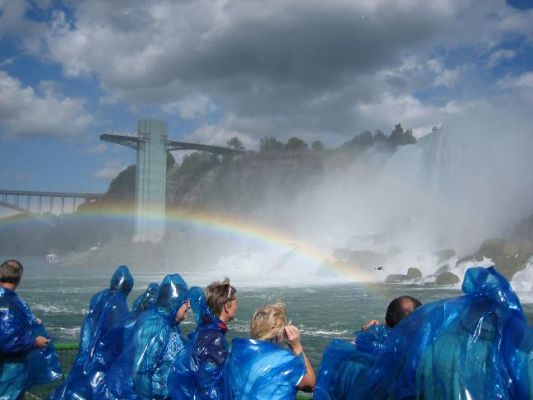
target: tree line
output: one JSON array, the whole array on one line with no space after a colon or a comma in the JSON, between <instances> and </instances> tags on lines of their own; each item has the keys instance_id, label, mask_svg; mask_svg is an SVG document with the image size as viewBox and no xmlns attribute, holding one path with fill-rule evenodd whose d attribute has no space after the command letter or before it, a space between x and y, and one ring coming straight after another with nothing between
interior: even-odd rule
<instances>
[{"instance_id":1,"label":"tree line","mask_svg":"<svg viewBox=\"0 0 533 400\"><path fill-rule=\"evenodd\" d=\"M393 149L399 146L407 145L416 143L417 139L414 137L412 129L405 130L400 124L396 124L390 135L385 135L381 130L377 130L373 133L367 130L355 135L353 138L341 145L338 149L345 150L363 150L376 145L384 146ZM325 149L324 144L319 140L313 141L310 146L303 139L296 137L292 137L285 143L272 136L267 136L260 139L259 153L267 153L285 151L303 151L311 149L313 151L321 151ZM227 141L227 146L233 149L241 151L246 150L241 140L237 137L233 137Z\"/></svg>"}]
</instances>

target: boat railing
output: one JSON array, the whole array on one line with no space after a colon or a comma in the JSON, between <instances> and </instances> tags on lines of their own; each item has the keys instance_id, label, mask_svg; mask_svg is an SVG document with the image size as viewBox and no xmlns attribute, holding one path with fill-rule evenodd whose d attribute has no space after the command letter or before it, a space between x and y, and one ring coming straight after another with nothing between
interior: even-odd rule
<instances>
[{"instance_id":1,"label":"boat railing","mask_svg":"<svg viewBox=\"0 0 533 400\"><path fill-rule=\"evenodd\" d=\"M77 343L57 343L56 347L59 359L66 378L76 357L79 347ZM62 383L62 379L51 384L33 387L25 393L23 400L43 400L48 398L49 394ZM296 400L312 399L311 395L303 393L299 393Z\"/></svg>"}]
</instances>

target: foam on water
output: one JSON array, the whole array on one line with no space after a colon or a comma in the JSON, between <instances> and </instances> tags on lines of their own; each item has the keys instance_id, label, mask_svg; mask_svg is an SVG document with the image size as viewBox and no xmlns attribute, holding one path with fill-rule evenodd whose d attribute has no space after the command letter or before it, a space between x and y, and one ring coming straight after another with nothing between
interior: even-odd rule
<instances>
[{"instance_id":1,"label":"foam on water","mask_svg":"<svg viewBox=\"0 0 533 400\"><path fill-rule=\"evenodd\" d=\"M530 259L527 264L525 268L521 271L517 272L513 277L511 284L515 291L517 292L522 303L528 304L533 303L533 259Z\"/></svg>"}]
</instances>

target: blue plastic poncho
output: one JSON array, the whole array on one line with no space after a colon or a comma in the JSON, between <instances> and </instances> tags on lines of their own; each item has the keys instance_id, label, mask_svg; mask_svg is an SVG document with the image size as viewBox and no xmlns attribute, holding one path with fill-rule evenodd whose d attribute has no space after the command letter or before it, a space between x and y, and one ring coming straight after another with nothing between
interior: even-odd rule
<instances>
[{"instance_id":1,"label":"blue plastic poncho","mask_svg":"<svg viewBox=\"0 0 533 400\"><path fill-rule=\"evenodd\" d=\"M122 265L117 268L110 281L110 287L95 294L90 301L89 312L83 323L80 335L79 350L67 380L52 394L51 399L92 399L92 388L88 378L95 370L94 356L97 345L102 337L108 333L114 326L128 314L128 308L127 297L134 285L134 280L127 266Z\"/></svg>"},{"instance_id":2,"label":"blue plastic poncho","mask_svg":"<svg viewBox=\"0 0 533 400\"><path fill-rule=\"evenodd\" d=\"M122 351L125 343L127 342L133 327L142 314L149 309L154 302L158 293L159 288L159 284L155 283L150 283L146 289L134 300L131 311L102 337L96 345L94 353L93 372L107 370L113 362L115 362Z\"/></svg>"},{"instance_id":3,"label":"blue plastic poncho","mask_svg":"<svg viewBox=\"0 0 533 400\"><path fill-rule=\"evenodd\" d=\"M265 341L241 338L235 338L232 342L232 348L224 371L224 387L226 400L243 400L247 399L264 400L285 400L294 399L298 391L297 386L306 373L305 361L302 354L297 356L277 344Z\"/></svg>"},{"instance_id":4,"label":"blue plastic poncho","mask_svg":"<svg viewBox=\"0 0 533 400\"><path fill-rule=\"evenodd\" d=\"M531 388L531 328L527 327L519 300L506 279L492 268L472 268L466 271L463 286L464 295L458 298L430 303L417 309L411 316L398 324L388 338L375 364L368 374L364 384L353 388L350 399L402 399L406 398L429 399L531 399L533 395Z\"/></svg>"},{"instance_id":5,"label":"blue plastic poncho","mask_svg":"<svg viewBox=\"0 0 533 400\"><path fill-rule=\"evenodd\" d=\"M55 348L52 343L41 349L34 348L34 341L37 336L49 337L43 325L38 322L28 305L12 290L0 286L0 399L15 399L32 386L50 383L62 377L62 372Z\"/></svg>"},{"instance_id":6,"label":"blue plastic poncho","mask_svg":"<svg viewBox=\"0 0 533 400\"><path fill-rule=\"evenodd\" d=\"M183 349L184 341L176 317L177 312L188 300L188 289L186 283L178 274L166 276L162 282L153 306L140 317L133 327L122 352L114 364L105 372L95 374L92 380L95 399L163 399L168 398L167 380L173 363L177 355Z\"/></svg>"},{"instance_id":7,"label":"blue plastic poncho","mask_svg":"<svg viewBox=\"0 0 533 400\"><path fill-rule=\"evenodd\" d=\"M356 332L354 342L337 339L332 340L324 352L320 365L315 388L313 398L317 400L330 400L345 399L354 386L365 379L365 375L371 367L382 348L387 337L391 329L384 325L371 326L367 331L360 331Z\"/></svg>"},{"instance_id":8,"label":"blue plastic poncho","mask_svg":"<svg viewBox=\"0 0 533 400\"><path fill-rule=\"evenodd\" d=\"M195 313L195 318L198 324L196 328L189 336L189 340L184 348L177 358L168 381L171 398L175 400L214 400L223 398L223 374L224 366L227 356L227 344L225 338L227 327L211 310L206 304L204 292L201 288L195 287L190 289L191 307Z\"/></svg>"}]
</instances>

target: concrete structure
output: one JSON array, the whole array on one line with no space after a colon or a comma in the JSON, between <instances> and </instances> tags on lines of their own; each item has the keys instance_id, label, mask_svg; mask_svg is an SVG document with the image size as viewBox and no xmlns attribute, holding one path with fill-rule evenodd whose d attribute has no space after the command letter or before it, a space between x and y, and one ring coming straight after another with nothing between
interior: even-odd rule
<instances>
[{"instance_id":1,"label":"concrete structure","mask_svg":"<svg viewBox=\"0 0 533 400\"><path fill-rule=\"evenodd\" d=\"M135 149L137 153L136 178L136 216L134 242L150 241L157 242L163 238L165 231L166 185L166 169L167 151L180 150L197 150L223 154L235 153L235 150L222 147L168 140L166 123L156 120L139 120L137 130L137 135L103 134L99 136L101 140L126 146Z\"/></svg>"}]
</instances>

